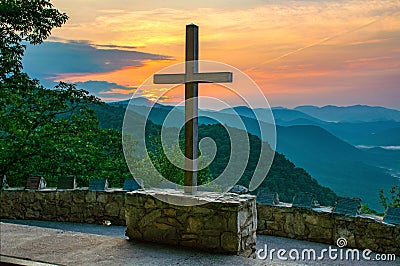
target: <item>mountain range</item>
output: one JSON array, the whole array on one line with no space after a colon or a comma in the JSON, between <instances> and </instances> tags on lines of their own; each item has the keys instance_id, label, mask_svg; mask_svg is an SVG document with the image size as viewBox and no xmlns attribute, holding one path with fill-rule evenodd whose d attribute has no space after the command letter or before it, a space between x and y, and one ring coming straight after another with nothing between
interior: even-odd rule
<instances>
[{"instance_id":1,"label":"mountain range","mask_svg":"<svg viewBox=\"0 0 400 266\"><path fill-rule=\"evenodd\" d=\"M391 120L400 122L400 111L377 106L357 105L341 107L329 105L323 107L309 106L299 106L294 109L309 115L325 121L340 122L365 122L384 121Z\"/></svg>"},{"instance_id":2,"label":"mountain range","mask_svg":"<svg viewBox=\"0 0 400 266\"><path fill-rule=\"evenodd\" d=\"M381 211L378 194L379 189L389 190L392 185L400 184L400 111L381 107L374 107L357 105L348 107L328 106L324 107L302 106L290 109L280 107L269 110L258 108L252 109L242 106L217 111L199 110L199 124L217 124L217 120L231 127L242 128L241 123L249 133L261 137L261 132L270 132L272 126L270 117L261 115L272 111L276 126L276 150L284 155L297 166L303 168L322 185L330 188L339 195L360 198L372 208ZM174 107L157 104L151 110L149 119L156 124L162 125L165 118ZM111 104L125 107L129 104L134 106L133 111L143 114L147 112L152 103L139 98L128 101ZM172 124L183 125L183 108L177 108L171 119ZM271 136L269 135L262 140L271 143ZM239 116L242 122L237 122Z\"/></svg>"}]
</instances>

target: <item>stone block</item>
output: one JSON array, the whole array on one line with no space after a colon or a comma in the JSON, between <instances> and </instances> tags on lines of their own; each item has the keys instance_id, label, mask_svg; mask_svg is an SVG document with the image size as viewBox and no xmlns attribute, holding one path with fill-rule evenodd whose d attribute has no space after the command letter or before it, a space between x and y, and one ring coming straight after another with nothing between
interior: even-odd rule
<instances>
[{"instance_id":1,"label":"stone block","mask_svg":"<svg viewBox=\"0 0 400 266\"><path fill-rule=\"evenodd\" d=\"M39 211L31 210L33 209L29 209L26 211L25 218L26 219L37 220L41 220L39 219L41 216Z\"/></svg>"},{"instance_id":2,"label":"stone block","mask_svg":"<svg viewBox=\"0 0 400 266\"><path fill-rule=\"evenodd\" d=\"M120 220L122 224L120 225L126 225L125 219L126 219L125 207L123 207L120 209L119 216L119 220Z\"/></svg>"},{"instance_id":3,"label":"stone block","mask_svg":"<svg viewBox=\"0 0 400 266\"><path fill-rule=\"evenodd\" d=\"M71 207L71 214L75 214L82 213L84 208L86 208L86 206L82 204L83 205L77 204L73 204Z\"/></svg>"},{"instance_id":4,"label":"stone block","mask_svg":"<svg viewBox=\"0 0 400 266\"><path fill-rule=\"evenodd\" d=\"M80 223L84 221L84 216L82 212L78 212L78 213L71 214L71 215L68 220L69 222L73 222Z\"/></svg>"},{"instance_id":5,"label":"stone block","mask_svg":"<svg viewBox=\"0 0 400 266\"><path fill-rule=\"evenodd\" d=\"M194 206L192 212L196 214L200 214L209 215L213 214L215 211L215 209L211 209L212 207L213 206L204 207L198 206Z\"/></svg>"},{"instance_id":6,"label":"stone block","mask_svg":"<svg viewBox=\"0 0 400 266\"><path fill-rule=\"evenodd\" d=\"M177 212L176 209L168 208L170 209L164 209L163 211L165 216L176 217Z\"/></svg>"},{"instance_id":7,"label":"stone block","mask_svg":"<svg viewBox=\"0 0 400 266\"><path fill-rule=\"evenodd\" d=\"M116 191L114 192L107 192L108 196L108 202L115 202L124 203L125 199L125 192L121 191Z\"/></svg>"},{"instance_id":8,"label":"stone block","mask_svg":"<svg viewBox=\"0 0 400 266\"><path fill-rule=\"evenodd\" d=\"M119 206L118 202L114 201L107 203L105 207L105 215L118 217L120 210L121 207Z\"/></svg>"},{"instance_id":9,"label":"stone block","mask_svg":"<svg viewBox=\"0 0 400 266\"><path fill-rule=\"evenodd\" d=\"M350 243L349 245L349 240L346 238L348 242L348 246L353 247L358 246L358 247L363 249L378 250L379 245L378 244L376 240L376 239L369 237L363 237L361 236L357 238L357 242L356 243ZM357 243L357 246L356 244Z\"/></svg>"},{"instance_id":10,"label":"stone block","mask_svg":"<svg viewBox=\"0 0 400 266\"><path fill-rule=\"evenodd\" d=\"M96 192L94 191L85 191L86 193L85 198L85 202L88 203L95 203L96 201Z\"/></svg>"},{"instance_id":11,"label":"stone block","mask_svg":"<svg viewBox=\"0 0 400 266\"><path fill-rule=\"evenodd\" d=\"M227 231L238 233L239 233L240 229L240 227L238 221L238 216L236 212L228 212L227 214L226 212L227 227Z\"/></svg>"},{"instance_id":12,"label":"stone block","mask_svg":"<svg viewBox=\"0 0 400 266\"><path fill-rule=\"evenodd\" d=\"M327 228L316 225L309 225L308 228L308 232L307 239L313 241L325 243L332 243L333 229L331 228Z\"/></svg>"},{"instance_id":13,"label":"stone block","mask_svg":"<svg viewBox=\"0 0 400 266\"><path fill-rule=\"evenodd\" d=\"M162 211L159 209L152 209L150 210L146 209L146 213L140 220L139 225L141 228L144 227L152 227L152 224L156 222L162 215Z\"/></svg>"},{"instance_id":14,"label":"stone block","mask_svg":"<svg viewBox=\"0 0 400 266\"><path fill-rule=\"evenodd\" d=\"M127 224L129 220L129 223L135 224L138 224L142 218L145 214L146 213L145 209L142 208L130 207L129 206L125 208L125 217Z\"/></svg>"},{"instance_id":15,"label":"stone block","mask_svg":"<svg viewBox=\"0 0 400 266\"><path fill-rule=\"evenodd\" d=\"M21 192L21 190L2 190L0 194L1 196L1 202L4 202L6 200L17 201L19 199Z\"/></svg>"},{"instance_id":16,"label":"stone block","mask_svg":"<svg viewBox=\"0 0 400 266\"><path fill-rule=\"evenodd\" d=\"M203 227L204 224L203 223L201 219L198 219L194 216L190 216L192 217L188 217L186 225L185 224L187 232L199 233Z\"/></svg>"},{"instance_id":17,"label":"stone block","mask_svg":"<svg viewBox=\"0 0 400 266\"><path fill-rule=\"evenodd\" d=\"M186 246L215 252L237 254L253 254L255 247L256 213L255 196L224 194L212 192L199 192L195 195L189 195L177 190L155 190L135 191L126 194L125 203L125 208L127 228L126 234L129 238L162 243ZM196 206L180 206L163 202L158 198L171 199L177 202L189 203L208 202L208 203ZM140 202L140 206L136 205Z\"/></svg>"},{"instance_id":18,"label":"stone block","mask_svg":"<svg viewBox=\"0 0 400 266\"><path fill-rule=\"evenodd\" d=\"M209 229L224 230L227 226L227 222L225 218L221 215L215 215L213 216L208 216L208 218L204 220L204 229Z\"/></svg>"},{"instance_id":19,"label":"stone block","mask_svg":"<svg viewBox=\"0 0 400 266\"><path fill-rule=\"evenodd\" d=\"M66 207L58 207L57 210L57 216L60 217L68 217L70 214L70 208Z\"/></svg>"},{"instance_id":20,"label":"stone block","mask_svg":"<svg viewBox=\"0 0 400 266\"><path fill-rule=\"evenodd\" d=\"M151 209L156 207L155 202L156 201L152 198L148 197L147 198L145 202L144 207L147 209Z\"/></svg>"},{"instance_id":21,"label":"stone block","mask_svg":"<svg viewBox=\"0 0 400 266\"><path fill-rule=\"evenodd\" d=\"M154 225L157 228L161 230L170 230L175 228L173 226L168 224L155 222Z\"/></svg>"},{"instance_id":22,"label":"stone block","mask_svg":"<svg viewBox=\"0 0 400 266\"><path fill-rule=\"evenodd\" d=\"M25 214L27 210L25 205L21 203L19 203L12 205L12 208L10 210L10 218L17 219L25 219Z\"/></svg>"},{"instance_id":23,"label":"stone block","mask_svg":"<svg viewBox=\"0 0 400 266\"><path fill-rule=\"evenodd\" d=\"M75 191L74 191L72 195L73 195L73 202L76 203L80 204L85 202L85 193L86 191L81 190L77 190Z\"/></svg>"},{"instance_id":24,"label":"stone block","mask_svg":"<svg viewBox=\"0 0 400 266\"><path fill-rule=\"evenodd\" d=\"M105 204L106 202L107 204L108 198L108 193L106 192L98 192L100 191L96 192L97 196L96 198L96 202Z\"/></svg>"},{"instance_id":25,"label":"stone block","mask_svg":"<svg viewBox=\"0 0 400 266\"><path fill-rule=\"evenodd\" d=\"M36 201L30 204L27 209L32 209L34 211L38 211L42 209L43 202L40 200L41 201Z\"/></svg>"},{"instance_id":26,"label":"stone block","mask_svg":"<svg viewBox=\"0 0 400 266\"><path fill-rule=\"evenodd\" d=\"M58 191L56 195L56 201L57 201L59 205L69 205L72 201L72 197L73 193L74 192L65 190L66 191Z\"/></svg>"},{"instance_id":27,"label":"stone block","mask_svg":"<svg viewBox=\"0 0 400 266\"><path fill-rule=\"evenodd\" d=\"M186 234L182 234L181 239L185 240L184 241L192 239L198 239L198 235L197 234L193 234L190 233Z\"/></svg>"},{"instance_id":28,"label":"stone block","mask_svg":"<svg viewBox=\"0 0 400 266\"><path fill-rule=\"evenodd\" d=\"M260 204L257 204L257 214L260 220L271 220L273 219L274 207L269 206Z\"/></svg>"},{"instance_id":29,"label":"stone block","mask_svg":"<svg viewBox=\"0 0 400 266\"><path fill-rule=\"evenodd\" d=\"M284 228L290 237L303 239L306 235L306 233L305 229L306 229L303 216L299 212L295 212L295 213L291 215L287 215Z\"/></svg>"},{"instance_id":30,"label":"stone block","mask_svg":"<svg viewBox=\"0 0 400 266\"><path fill-rule=\"evenodd\" d=\"M228 251L231 250L236 250L240 247L238 247L239 243L239 235L232 232L223 232L221 235L221 248Z\"/></svg>"},{"instance_id":31,"label":"stone block","mask_svg":"<svg viewBox=\"0 0 400 266\"><path fill-rule=\"evenodd\" d=\"M198 243L197 245L197 239L187 239L189 240L183 239L185 240L181 240L179 243L179 245L181 245L187 247L197 247Z\"/></svg>"},{"instance_id":32,"label":"stone block","mask_svg":"<svg viewBox=\"0 0 400 266\"><path fill-rule=\"evenodd\" d=\"M56 201L56 197L57 191L55 190L51 191L40 191L40 193L43 193L44 198L47 204L48 203L54 203L54 205Z\"/></svg>"},{"instance_id":33,"label":"stone block","mask_svg":"<svg viewBox=\"0 0 400 266\"><path fill-rule=\"evenodd\" d=\"M34 198L35 202L40 201L44 200L43 199L43 193L34 193L35 200Z\"/></svg>"},{"instance_id":34,"label":"stone block","mask_svg":"<svg viewBox=\"0 0 400 266\"><path fill-rule=\"evenodd\" d=\"M140 227L140 232L141 232L143 236L143 240L147 241L160 243L164 243L163 238L163 230L160 229L154 226L145 227L141 228Z\"/></svg>"},{"instance_id":35,"label":"stone block","mask_svg":"<svg viewBox=\"0 0 400 266\"><path fill-rule=\"evenodd\" d=\"M309 213L304 216L305 220L305 223L308 224L318 226L325 228L333 228L334 222L329 213L323 214L312 212L313 213Z\"/></svg>"},{"instance_id":36,"label":"stone block","mask_svg":"<svg viewBox=\"0 0 400 266\"><path fill-rule=\"evenodd\" d=\"M19 197L19 201L23 204L29 204L34 202L35 200L35 192L31 190L23 190L25 191L21 191L21 193Z\"/></svg>"},{"instance_id":37,"label":"stone block","mask_svg":"<svg viewBox=\"0 0 400 266\"><path fill-rule=\"evenodd\" d=\"M198 240L197 242L198 246L202 247L206 247L206 249L211 250L215 249L216 250L221 250L221 242L219 234L217 235L201 235ZM228 252L231 249L227 249Z\"/></svg>"}]
</instances>

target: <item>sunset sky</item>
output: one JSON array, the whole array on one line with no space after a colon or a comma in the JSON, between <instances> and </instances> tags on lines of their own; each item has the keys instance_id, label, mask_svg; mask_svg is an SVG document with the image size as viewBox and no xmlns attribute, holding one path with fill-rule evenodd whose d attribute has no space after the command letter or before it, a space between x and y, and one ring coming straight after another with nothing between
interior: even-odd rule
<instances>
[{"instance_id":1,"label":"sunset sky","mask_svg":"<svg viewBox=\"0 0 400 266\"><path fill-rule=\"evenodd\" d=\"M52 2L59 10L68 14L70 18L62 28L55 29L50 39L42 45L28 48L24 62L25 70L48 86L59 80L77 83L78 87L85 88L106 101L111 101L130 98L138 86L154 73L166 67L184 61L185 24L194 23L200 27L200 59L218 61L237 68L247 74L257 83L272 106L292 107L309 104L321 106L330 104L343 106L357 104L378 105L400 109L400 1L336 1L332 0L310 1L215 0L197 1L174 0L170 1L106 0L57 0ZM231 97L221 91L214 90L216 97ZM171 95L170 102L179 101L179 95ZM211 92L205 89L202 94Z\"/></svg>"}]
</instances>

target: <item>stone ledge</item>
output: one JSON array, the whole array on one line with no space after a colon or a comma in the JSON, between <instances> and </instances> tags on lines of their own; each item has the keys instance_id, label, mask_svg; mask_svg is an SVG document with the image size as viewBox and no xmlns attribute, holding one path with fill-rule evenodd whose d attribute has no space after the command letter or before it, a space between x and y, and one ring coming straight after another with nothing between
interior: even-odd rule
<instances>
[{"instance_id":1,"label":"stone ledge","mask_svg":"<svg viewBox=\"0 0 400 266\"><path fill-rule=\"evenodd\" d=\"M69 222L92 223L101 223L106 220L116 225L125 225L125 212L124 208L126 191L89 191L85 189L66 190L46 189L37 191L33 190L23 190L14 189L10 190L1 190L0 218L9 219L25 219Z\"/></svg>"},{"instance_id":2,"label":"stone ledge","mask_svg":"<svg viewBox=\"0 0 400 266\"><path fill-rule=\"evenodd\" d=\"M130 192L126 194L125 203L127 229L126 234L130 239L185 246L221 253L239 254L248 257L252 255L255 250L257 222L255 197L250 195L240 195L229 193L199 192L195 195L185 194L181 191L171 190L152 190ZM175 205L165 202L159 199L170 200L181 202L184 206ZM198 204L194 206L187 206L190 204Z\"/></svg>"},{"instance_id":3,"label":"stone ledge","mask_svg":"<svg viewBox=\"0 0 400 266\"><path fill-rule=\"evenodd\" d=\"M346 238L348 248L369 249L377 252L386 253L394 253L400 256L400 226L396 226L384 223L381 218L360 215L355 217L348 216L332 213L327 210L320 209L314 210L294 207L270 206L257 204L258 216L258 233L263 234L312 241L334 245L336 245L336 240L341 237Z\"/></svg>"}]
</instances>

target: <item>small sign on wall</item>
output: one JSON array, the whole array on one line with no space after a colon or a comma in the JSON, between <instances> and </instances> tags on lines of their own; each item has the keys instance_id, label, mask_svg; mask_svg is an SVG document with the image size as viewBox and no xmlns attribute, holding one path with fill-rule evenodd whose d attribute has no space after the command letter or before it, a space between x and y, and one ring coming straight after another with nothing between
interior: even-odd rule
<instances>
[{"instance_id":1,"label":"small sign on wall","mask_svg":"<svg viewBox=\"0 0 400 266\"><path fill-rule=\"evenodd\" d=\"M92 191L103 191L107 189L108 189L108 181L105 179L91 179L89 182L89 187L88 189Z\"/></svg>"},{"instance_id":2,"label":"small sign on wall","mask_svg":"<svg viewBox=\"0 0 400 266\"><path fill-rule=\"evenodd\" d=\"M25 189L30 189L37 190L46 188L46 183L45 179L41 176L32 176L28 178L26 184Z\"/></svg>"},{"instance_id":3,"label":"small sign on wall","mask_svg":"<svg viewBox=\"0 0 400 266\"><path fill-rule=\"evenodd\" d=\"M57 189L75 189L76 187L76 179L74 175L70 175L68 176L63 176L58 178L58 182Z\"/></svg>"}]
</instances>

